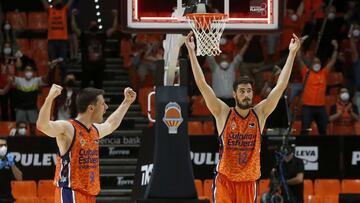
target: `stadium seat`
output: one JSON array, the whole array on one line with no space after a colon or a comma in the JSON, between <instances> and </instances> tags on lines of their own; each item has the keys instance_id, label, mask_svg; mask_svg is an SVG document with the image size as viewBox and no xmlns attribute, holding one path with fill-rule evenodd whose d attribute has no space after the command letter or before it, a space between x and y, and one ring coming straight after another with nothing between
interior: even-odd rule
<instances>
[{"instance_id":1,"label":"stadium seat","mask_svg":"<svg viewBox=\"0 0 360 203\"><path fill-rule=\"evenodd\" d=\"M203 126L201 121L188 121L188 134L191 135L203 135Z\"/></svg>"},{"instance_id":2,"label":"stadium seat","mask_svg":"<svg viewBox=\"0 0 360 203\"><path fill-rule=\"evenodd\" d=\"M343 179L341 182L341 193L360 193L360 179Z\"/></svg>"},{"instance_id":3,"label":"stadium seat","mask_svg":"<svg viewBox=\"0 0 360 203\"><path fill-rule=\"evenodd\" d=\"M304 203L323 203L322 201L322 197L317 195L310 195L306 198L304 198Z\"/></svg>"},{"instance_id":4,"label":"stadium seat","mask_svg":"<svg viewBox=\"0 0 360 203\"><path fill-rule=\"evenodd\" d=\"M313 183L311 179L305 179L304 182L304 200L308 199L308 197L314 194L314 188Z\"/></svg>"},{"instance_id":5,"label":"stadium seat","mask_svg":"<svg viewBox=\"0 0 360 203\"><path fill-rule=\"evenodd\" d=\"M203 124L203 133L207 135L214 135L215 133L215 123L212 121L205 121Z\"/></svg>"},{"instance_id":6,"label":"stadium seat","mask_svg":"<svg viewBox=\"0 0 360 203\"><path fill-rule=\"evenodd\" d=\"M327 97L326 95L325 102L326 110L328 114L329 116L330 114L331 106L335 104L336 104L337 100L337 95L328 95Z\"/></svg>"},{"instance_id":7,"label":"stadium seat","mask_svg":"<svg viewBox=\"0 0 360 203\"><path fill-rule=\"evenodd\" d=\"M28 39L24 38L20 38L16 39L16 41L21 51L21 52L26 53L30 52L30 41Z\"/></svg>"},{"instance_id":8,"label":"stadium seat","mask_svg":"<svg viewBox=\"0 0 360 203\"><path fill-rule=\"evenodd\" d=\"M54 181L52 180L39 180L38 185L38 197L41 198L50 197L54 197L55 190Z\"/></svg>"},{"instance_id":9,"label":"stadium seat","mask_svg":"<svg viewBox=\"0 0 360 203\"><path fill-rule=\"evenodd\" d=\"M192 99L192 103L193 101L191 108L193 117L194 116L210 116L211 114L206 105L204 98L201 96L193 96Z\"/></svg>"},{"instance_id":10,"label":"stadium seat","mask_svg":"<svg viewBox=\"0 0 360 203\"><path fill-rule=\"evenodd\" d=\"M48 28L48 20L47 13L45 12L29 12L28 15L28 29L33 30L47 30Z\"/></svg>"},{"instance_id":11,"label":"stadium seat","mask_svg":"<svg viewBox=\"0 0 360 203\"><path fill-rule=\"evenodd\" d=\"M46 39L32 39L30 43L30 45L32 52L43 52L47 53L48 51L48 43Z\"/></svg>"},{"instance_id":12,"label":"stadium seat","mask_svg":"<svg viewBox=\"0 0 360 203\"><path fill-rule=\"evenodd\" d=\"M315 195L326 196L335 196L339 194L340 192L340 181L337 179L317 179L315 180L314 189L314 193Z\"/></svg>"},{"instance_id":13,"label":"stadium seat","mask_svg":"<svg viewBox=\"0 0 360 203\"><path fill-rule=\"evenodd\" d=\"M343 83L343 74L340 72L331 72L328 77L327 81L327 85L329 86L340 85Z\"/></svg>"},{"instance_id":14,"label":"stadium seat","mask_svg":"<svg viewBox=\"0 0 360 203\"><path fill-rule=\"evenodd\" d=\"M7 12L6 17L10 22L13 29L16 30L21 30L26 29L27 25L27 16L25 12L20 12L14 11L16 12Z\"/></svg>"},{"instance_id":15,"label":"stadium seat","mask_svg":"<svg viewBox=\"0 0 360 203\"><path fill-rule=\"evenodd\" d=\"M295 136L300 135L301 131L301 121L294 121L292 128L292 130L291 134Z\"/></svg>"},{"instance_id":16,"label":"stadium seat","mask_svg":"<svg viewBox=\"0 0 360 203\"><path fill-rule=\"evenodd\" d=\"M334 195L330 196L323 196L322 198L322 202L325 203L339 203L339 196L337 195Z\"/></svg>"},{"instance_id":17,"label":"stadium seat","mask_svg":"<svg viewBox=\"0 0 360 203\"><path fill-rule=\"evenodd\" d=\"M199 199L202 195L203 197L203 185L202 180L198 179L195 179L194 181L198 197Z\"/></svg>"},{"instance_id":18,"label":"stadium seat","mask_svg":"<svg viewBox=\"0 0 360 203\"><path fill-rule=\"evenodd\" d=\"M1 121L0 124L0 137L3 136L9 136L11 129L16 128L16 122L11 122Z\"/></svg>"},{"instance_id":19,"label":"stadium seat","mask_svg":"<svg viewBox=\"0 0 360 203\"><path fill-rule=\"evenodd\" d=\"M34 181L11 181L11 190L12 194L15 199L24 198L32 198L32 197L36 198L37 196L37 189L36 182Z\"/></svg>"},{"instance_id":20,"label":"stadium seat","mask_svg":"<svg viewBox=\"0 0 360 203\"><path fill-rule=\"evenodd\" d=\"M212 197L213 193L212 195L212 188L213 180L211 179L208 179L204 180L204 196L212 203L212 199L213 201Z\"/></svg>"},{"instance_id":21,"label":"stadium seat","mask_svg":"<svg viewBox=\"0 0 360 203\"><path fill-rule=\"evenodd\" d=\"M38 197L22 197L24 198L20 198L16 199L14 203L39 203L39 201Z\"/></svg>"}]
</instances>

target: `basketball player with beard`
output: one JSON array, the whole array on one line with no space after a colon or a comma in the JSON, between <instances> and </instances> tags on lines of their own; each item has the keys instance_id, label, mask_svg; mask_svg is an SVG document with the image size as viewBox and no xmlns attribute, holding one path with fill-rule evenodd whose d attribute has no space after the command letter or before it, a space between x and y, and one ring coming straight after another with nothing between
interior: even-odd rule
<instances>
[{"instance_id":1,"label":"basketball player with beard","mask_svg":"<svg viewBox=\"0 0 360 203\"><path fill-rule=\"evenodd\" d=\"M215 118L220 144L220 159L216 169L213 186L213 202L216 203L251 203L256 202L257 191L256 190L256 181L260 176L260 137L264 127L267 118L273 111L286 88L290 77L294 60L301 45L299 38L294 33L289 46L289 54L286 62L279 76L278 82L269 94L268 97L255 106L252 105L253 93L253 81L247 77L242 77L233 84L233 94L236 104L235 108L231 108L219 99L216 96L210 86L206 83L204 75L198 62L195 53L195 47L193 35L191 31L186 38L185 43L187 47L195 80L200 91L205 100L207 107Z\"/></svg>"}]
</instances>

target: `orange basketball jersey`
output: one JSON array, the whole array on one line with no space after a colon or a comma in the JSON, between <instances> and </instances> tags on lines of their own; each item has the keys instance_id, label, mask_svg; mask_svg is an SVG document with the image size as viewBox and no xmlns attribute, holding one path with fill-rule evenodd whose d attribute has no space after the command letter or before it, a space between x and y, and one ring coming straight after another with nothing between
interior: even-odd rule
<instances>
[{"instance_id":1,"label":"orange basketball jersey","mask_svg":"<svg viewBox=\"0 0 360 203\"><path fill-rule=\"evenodd\" d=\"M216 171L224 175L231 181L241 182L242 181L254 181L260 178L260 148L261 150L260 140L261 132L257 115L253 109L250 110L248 115L244 118L240 116L234 108L231 108L223 130L219 137L220 145L220 160L216 168Z\"/></svg>"},{"instance_id":2,"label":"orange basketball jersey","mask_svg":"<svg viewBox=\"0 0 360 203\"><path fill-rule=\"evenodd\" d=\"M56 169L55 176L54 180L57 187L69 188L76 191L89 195L97 195L100 191L99 168L99 134L95 126L91 126L89 130L82 124L76 120L69 120L75 129L73 140L69 149L62 157L58 155L56 165Z\"/></svg>"}]
</instances>

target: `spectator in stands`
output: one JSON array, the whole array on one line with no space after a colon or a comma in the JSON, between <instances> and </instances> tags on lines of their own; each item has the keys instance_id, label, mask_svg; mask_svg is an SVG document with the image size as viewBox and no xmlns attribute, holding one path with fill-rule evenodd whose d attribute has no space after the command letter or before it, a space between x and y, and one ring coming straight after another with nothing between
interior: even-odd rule
<instances>
[{"instance_id":1,"label":"spectator in stands","mask_svg":"<svg viewBox=\"0 0 360 203\"><path fill-rule=\"evenodd\" d=\"M287 196L283 186L282 193L284 198L284 203L303 203L304 201L303 196L304 198L304 183L303 185L304 177L304 165L303 160L298 158L294 156L295 150L295 145L290 145L292 146L288 146L287 151L288 153L285 158L283 164L284 177L286 181L288 187L288 191L290 196L290 201L287 201Z\"/></svg>"},{"instance_id":2,"label":"spectator in stands","mask_svg":"<svg viewBox=\"0 0 360 203\"><path fill-rule=\"evenodd\" d=\"M38 92L40 91L43 86L47 85L49 80L49 76L54 68L58 64L51 64L50 69L46 75L37 77L33 75L35 71L33 67L29 65L25 68L24 73L24 77L19 77L15 76L12 80L14 85L16 89L15 96L16 100L15 104L16 118L16 122L24 121L30 124L30 129L31 135L35 135L35 125L37 118L38 114L37 103Z\"/></svg>"},{"instance_id":3,"label":"spectator in stands","mask_svg":"<svg viewBox=\"0 0 360 203\"><path fill-rule=\"evenodd\" d=\"M234 57L226 53L222 53L219 57L219 62L217 62L214 56L208 56L207 58L209 66L212 72L212 87L217 97L226 103L228 106L233 107L235 106L235 100L233 99L233 95L232 86L235 80L236 74L236 70L240 63L242 62L244 53L248 47L248 43L246 43L245 43L239 53ZM250 41L253 36L249 35L245 37L246 42Z\"/></svg>"},{"instance_id":4,"label":"spectator in stands","mask_svg":"<svg viewBox=\"0 0 360 203\"><path fill-rule=\"evenodd\" d=\"M68 74L65 79L64 87L60 95L56 98L54 108L54 116L53 114L54 120L67 120L71 118L75 118L76 114L77 114L76 107L76 100L77 92L74 88L75 82L75 78L74 74Z\"/></svg>"},{"instance_id":5,"label":"spectator in stands","mask_svg":"<svg viewBox=\"0 0 360 203\"><path fill-rule=\"evenodd\" d=\"M351 103L349 90L345 88L341 88L338 96L338 100L336 104L331 107L329 121L334 123L333 124L333 134L336 135L353 135L355 131L355 122L359 120L359 115L358 108L354 105Z\"/></svg>"},{"instance_id":6,"label":"spectator in stands","mask_svg":"<svg viewBox=\"0 0 360 203\"><path fill-rule=\"evenodd\" d=\"M13 57L13 52L10 43L6 42L3 46L2 53L0 59L0 94L1 116L1 120L6 121L8 121L10 116L9 117L10 102L11 104L10 98L11 92L9 92L11 86L11 82L9 82L9 76L14 75L15 71L15 65L17 60Z\"/></svg>"},{"instance_id":7,"label":"spectator in stands","mask_svg":"<svg viewBox=\"0 0 360 203\"><path fill-rule=\"evenodd\" d=\"M308 134L311 124L314 118L321 135L326 135L326 131L327 127L328 119L325 106L325 101L327 82L327 78L330 72L334 66L337 58L337 54L338 44L336 40L332 40L333 49L333 53L328 63L322 68L322 65L320 59L316 57L313 58L311 65L311 69L305 65L305 63L300 59L302 68L301 70L302 74L304 80L306 80L307 71L309 71L308 78L303 91L302 124L301 130L303 134Z\"/></svg>"},{"instance_id":8,"label":"spectator in stands","mask_svg":"<svg viewBox=\"0 0 360 203\"><path fill-rule=\"evenodd\" d=\"M147 75L150 73L155 77L157 66L155 61L162 60L164 55L162 47L161 38L156 38L158 37L154 35L152 36L148 36L147 39L139 39L141 35L138 35L135 41L136 45L134 46L140 48L134 52L133 64L137 72L140 79L139 88L144 86L145 80Z\"/></svg>"},{"instance_id":9,"label":"spectator in stands","mask_svg":"<svg viewBox=\"0 0 360 203\"><path fill-rule=\"evenodd\" d=\"M105 32L101 29L96 21L91 21L88 30L82 32L78 27L75 18L77 11L75 8L72 12L72 18L71 22L73 31L80 37L82 44L81 51L82 49L82 84L82 88L88 87L91 81L94 81L94 87L102 89L103 85L104 71L106 65L105 62L105 55L104 51L107 37L109 37L116 32L118 24L118 13L116 9L112 10L113 20L112 27Z\"/></svg>"},{"instance_id":10,"label":"spectator in stands","mask_svg":"<svg viewBox=\"0 0 360 203\"><path fill-rule=\"evenodd\" d=\"M48 25L48 52L50 61L52 61L59 57L64 59L60 64L61 72L61 81L63 82L65 78L67 70L68 40L68 22L67 16L68 10L71 6L74 0L70 0L65 4L63 0L54 0L52 5L49 4L47 0L42 0L43 5L45 10L48 11L49 18Z\"/></svg>"},{"instance_id":11,"label":"spectator in stands","mask_svg":"<svg viewBox=\"0 0 360 203\"><path fill-rule=\"evenodd\" d=\"M15 164L14 157L8 150L7 144L7 140L3 138L0 138L0 178L1 182L0 193L0 202L3 203L12 203L14 200L11 193L11 181L16 180L21 181L23 177L22 173L19 169Z\"/></svg>"},{"instance_id":12,"label":"spectator in stands","mask_svg":"<svg viewBox=\"0 0 360 203\"><path fill-rule=\"evenodd\" d=\"M1 44L5 42L6 42L10 43L10 47L13 51L13 53L14 53L19 50L19 48L17 44L16 38L11 25L9 21L7 20L5 20L2 25L2 32L0 34L0 38L3 38L1 39L0 40Z\"/></svg>"},{"instance_id":13,"label":"spectator in stands","mask_svg":"<svg viewBox=\"0 0 360 203\"><path fill-rule=\"evenodd\" d=\"M27 132L28 132L27 129L27 123L23 121L21 121L16 123L16 128L12 128L10 131L9 136L24 136L28 135Z\"/></svg>"},{"instance_id":14,"label":"spectator in stands","mask_svg":"<svg viewBox=\"0 0 360 203\"><path fill-rule=\"evenodd\" d=\"M248 48L244 54L244 58L243 62L240 66L240 75L243 76L247 75L248 76L252 78L255 78L255 85L256 93L259 93L263 85L263 78L261 73L253 71L263 66L264 64L264 56L262 44L263 39L261 36L257 35L253 37L252 37L250 41L249 42L245 41L244 43L248 43Z\"/></svg>"},{"instance_id":15,"label":"spectator in stands","mask_svg":"<svg viewBox=\"0 0 360 203\"><path fill-rule=\"evenodd\" d=\"M355 87L356 91L355 98L355 105L356 103L358 109L360 109L360 59L359 55L360 47L360 24L355 24L354 27L354 29L351 34L350 42L350 46L351 60L354 71L355 79Z\"/></svg>"}]
</instances>

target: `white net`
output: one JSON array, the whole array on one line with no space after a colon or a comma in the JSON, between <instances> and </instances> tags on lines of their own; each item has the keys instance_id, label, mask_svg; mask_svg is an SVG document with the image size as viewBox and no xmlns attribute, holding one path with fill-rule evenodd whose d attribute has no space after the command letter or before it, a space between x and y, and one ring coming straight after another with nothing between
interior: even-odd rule
<instances>
[{"instance_id":1,"label":"white net","mask_svg":"<svg viewBox=\"0 0 360 203\"><path fill-rule=\"evenodd\" d=\"M186 16L188 22L196 37L197 53L198 56L204 56L206 55L211 56L215 56L221 54L220 46L220 42L221 36L225 28L226 15L218 14L191 14Z\"/></svg>"}]
</instances>

